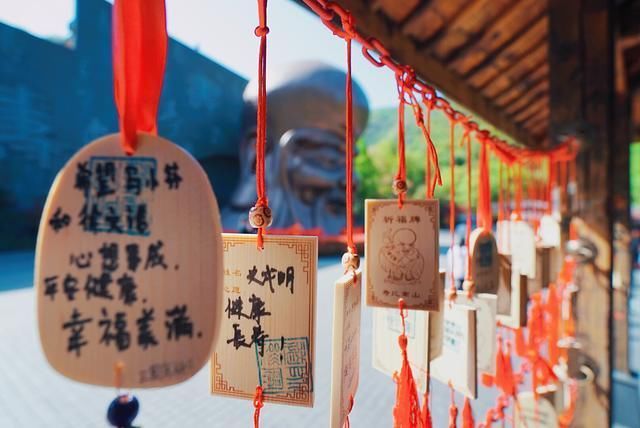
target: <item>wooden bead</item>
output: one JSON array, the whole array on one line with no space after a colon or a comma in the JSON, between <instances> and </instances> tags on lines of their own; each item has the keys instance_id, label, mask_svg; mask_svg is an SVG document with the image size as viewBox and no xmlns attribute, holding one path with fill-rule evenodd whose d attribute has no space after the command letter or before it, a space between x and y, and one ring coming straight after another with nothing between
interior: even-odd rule
<instances>
[{"instance_id":1,"label":"wooden bead","mask_svg":"<svg viewBox=\"0 0 640 428\"><path fill-rule=\"evenodd\" d=\"M269 227L272 223L272 214L271 209L267 206L255 206L251 208L249 215L249 219L250 225L254 228L260 228Z\"/></svg>"},{"instance_id":2,"label":"wooden bead","mask_svg":"<svg viewBox=\"0 0 640 428\"><path fill-rule=\"evenodd\" d=\"M345 252L342 257L342 264L345 272L351 270L357 270L360 264L360 259L358 254L350 252Z\"/></svg>"},{"instance_id":3,"label":"wooden bead","mask_svg":"<svg viewBox=\"0 0 640 428\"><path fill-rule=\"evenodd\" d=\"M399 195L407 192L407 184L405 180L398 179L394 179L392 187L394 195Z\"/></svg>"}]
</instances>

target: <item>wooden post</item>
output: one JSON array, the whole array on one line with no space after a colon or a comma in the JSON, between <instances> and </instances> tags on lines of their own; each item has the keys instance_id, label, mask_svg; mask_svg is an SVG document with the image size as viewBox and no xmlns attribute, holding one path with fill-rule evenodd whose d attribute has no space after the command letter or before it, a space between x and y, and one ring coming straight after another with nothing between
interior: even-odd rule
<instances>
[{"instance_id":1,"label":"wooden post","mask_svg":"<svg viewBox=\"0 0 640 428\"><path fill-rule=\"evenodd\" d=\"M550 34L549 38L550 88L550 110L552 138L556 140L567 134L575 134L580 138L581 148L577 161L578 199L577 214L581 220L577 224L580 237L592 242L597 250L594 259L579 264L576 275L579 289L576 308L577 338L581 343L580 364L589 367L595 375L593 382L578 399L573 426L609 426L611 379L611 273L612 213L609 209L614 182L611 172L614 168L612 153L615 146L612 121L614 109L612 4L607 0L549 0Z\"/></svg>"}]
</instances>

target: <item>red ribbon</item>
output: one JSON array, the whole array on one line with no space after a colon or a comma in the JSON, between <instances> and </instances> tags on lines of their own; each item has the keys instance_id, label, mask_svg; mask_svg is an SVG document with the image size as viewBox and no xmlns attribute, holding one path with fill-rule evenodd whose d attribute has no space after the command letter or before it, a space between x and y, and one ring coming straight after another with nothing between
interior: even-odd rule
<instances>
[{"instance_id":1,"label":"red ribbon","mask_svg":"<svg viewBox=\"0 0 640 428\"><path fill-rule=\"evenodd\" d=\"M136 151L137 131L155 134L157 130L156 120L166 61L167 38L165 4L164 0L131 1L115 0L113 8L113 53L114 95L119 117L119 124L123 149L129 156Z\"/></svg>"}]
</instances>

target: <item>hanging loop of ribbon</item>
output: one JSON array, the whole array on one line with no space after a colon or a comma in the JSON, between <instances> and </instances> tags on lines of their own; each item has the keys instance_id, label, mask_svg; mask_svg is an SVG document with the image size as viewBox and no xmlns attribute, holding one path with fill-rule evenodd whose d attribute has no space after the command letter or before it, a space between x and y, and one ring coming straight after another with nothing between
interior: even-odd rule
<instances>
[{"instance_id":1,"label":"hanging loop of ribbon","mask_svg":"<svg viewBox=\"0 0 640 428\"><path fill-rule=\"evenodd\" d=\"M415 74L411 68L407 68L396 74L396 82L398 94L398 169L394 179L392 188L393 192L398 198L398 206L402 208L408 187L406 180L406 167L405 144L405 121L404 117L405 109L405 104L411 104L412 100L409 98L410 89L413 85L415 81Z\"/></svg>"},{"instance_id":2,"label":"hanging loop of ribbon","mask_svg":"<svg viewBox=\"0 0 640 428\"><path fill-rule=\"evenodd\" d=\"M264 405L264 399L263 390L261 386L257 386L256 389L253 401L254 411L254 428L259 428L260 423L260 414L261 410Z\"/></svg>"},{"instance_id":3,"label":"hanging loop of ribbon","mask_svg":"<svg viewBox=\"0 0 640 428\"><path fill-rule=\"evenodd\" d=\"M260 250L264 247L263 236L266 228L270 226L272 222L272 213L269 207L266 189L265 168L266 136L266 100L267 96L266 91L266 70L267 48L267 35L269 31L267 24L267 0L258 0L258 7L259 23L254 32L256 36L260 38L260 43L258 59L258 87L256 143L256 185L257 201L250 211L249 216L250 225L257 230L257 245Z\"/></svg>"},{"instance_id":4,"label":"hanging loop of ribbon","mask_svg":"<svg viewBox=\"0 0 640 428\"><path fill-rule=\"evenodd\" d=\"M166 63L167 40L165 0L133 1L115 0L113 7L113 55L114 95L119 118L119 125L123 149L128 156L136 152L138 132L157 134L157 114Z\"/></svg>"}]
</instances>

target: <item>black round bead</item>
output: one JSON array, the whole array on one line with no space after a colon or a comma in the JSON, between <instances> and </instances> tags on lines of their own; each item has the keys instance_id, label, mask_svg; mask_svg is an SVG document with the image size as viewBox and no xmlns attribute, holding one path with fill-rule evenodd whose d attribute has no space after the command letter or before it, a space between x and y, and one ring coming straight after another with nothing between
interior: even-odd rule
<instances>
[{"instance_id":1,"label":"black round bead","mask_svg":"<svg viewBox=\"0 0 640 428\"><path fill-rule=\"evenodd\" d=\"M120 395L113 400L110 404L107 413L107 419L112 426L120 428L129 428L137 415L139 410L139 404L138 399L134 396L124 395Z\"/></svg>"}]
</instances>

